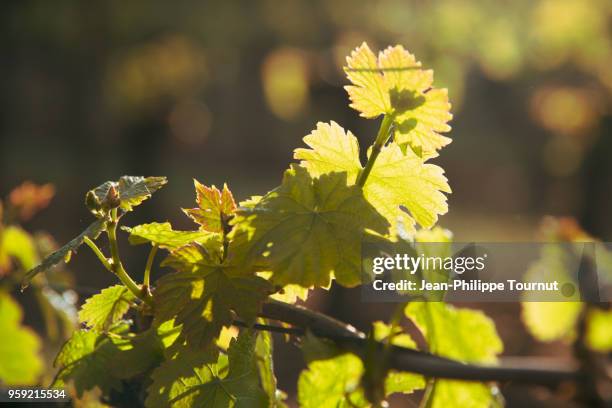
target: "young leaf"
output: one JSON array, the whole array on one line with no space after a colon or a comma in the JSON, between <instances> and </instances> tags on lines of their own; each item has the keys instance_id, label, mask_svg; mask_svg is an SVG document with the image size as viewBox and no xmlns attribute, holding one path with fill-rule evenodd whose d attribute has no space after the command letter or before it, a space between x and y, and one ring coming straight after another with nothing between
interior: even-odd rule
<instances>
[{"instance_id":1,"label":"young leaf","mask_svg":"<svg viewBox=\"0 0 612 408\"><path fill-rule=\"evenodd\" d=\"M425 379L420 375L392 370L390 370L385 380L385 395L389 395L395 393L399 393L410 394L416 390L425 388ZM397 327L394 331L392 327L382 322L378 321L373 323L374 335L374 339L380 342L385 342L391 339L391 344L416 350L417 346L413 339L407 334L402 332L401 328Z\"/></svg>"},{"instance_id":2,"label":"young leaf","mask_svg":"<svg viewBox=\"0 0 612 408\"><path fill-rule=\"evenodd\" d=\"M547 342L563 339L571 339L575 333L575 327L579 316L583 308L583 304L579 302L521 302L522 310L521 317L530 334L540 341Z\"/></svg>"},{"instance_id":3,"label":"young leaf","mask_svg":"<svg viewBox=\"0 0 612 408\"><path fill-rule=\"evenodd\" d=\"M442 302L410 302L405 309L406 316L411 319L423 334L432 353L466 362L495 363L497 354L502 352L503 345L495 329L494 323L481 312L468 309L457 309ZM439 380L435 384L433 394L431 394L429 404L437 408L452 406L489 407L492 400L492 395L488 387L482 384L467 383L459 381ZM458 406L457 401L462 402Z\"/></svg>"},{"instance_id":4,"label":"young leaf","mask_svg":"<svg viewBox=\"0 0 612 408\"><path fill-rule=\"evenodd\" d=\"M156 320L161 322L175 318L175 325L182 324L181 339L187 340L189 346L196 348L205 348L217 337L223 327L231 324L233 320L233 312L248 322L254 322L263 301L272 290L267 281L242 270L211 255L199 246L190 245L174 251L164 265L180 266L179 272L166 275L159 280L154 294L155 314Z\"/></svg>"},{"instance_id":5,"label":"young leaf","mask_svg":"<svg viewBox=\"0 0 612 408\"><path fill-rule=\"evenodd\" d=\"M41 347L40 341L33 331L21 325L22 317L22 312L18 304L5 292L0 290L0 332L3 336L0 346L0 382L7 386L24 385L34 385L42 374L43 363L39 355Z\"/></svg>"},{"instance_id":6,"label":"young leaf","mask_svg":"<svg viewBox=\"0 0 612 408\"><path fill-rule=\"evenodd\" d=\"M446 213L448 209L445 196L442 192L450 193L451 190L441 168L432 164L428 164L409 150L404 154L396 143L390 143L382 149L363 188L364 198L388 220L394 231L400 220L406 229L414 231L414 220L427 229L437 222L438 215ZM350 132L345 132L335 121L328 124L319 122L315 131L305 137L304 141L311 149L297 148L293 157L301 161L301 165L307 168L310 174L315 177L332 172L346 172L349 184L354 184L362 168L359 158L359 150L357 138ZM400 208L405 206L410 212L411 216Z\"/></svg>"},{"instance_id":7,"label":"young leaf","mask_svg":"<svg viewBox=\"0 0 612 408\"><path fill-rule=\"evenodd\" d=\"M303 167L293 165L285 173L281 186L266 195L254 207L241 209L234 220L234 228L231 234L230 253L234 257L243 259L248 263L264 263L272 273L272 281L281 286L294 283L304 287L317 286L328 286L333 275L341 285L354 286L361 282L361 245L364 234L370 229L382 234L387 232L388 225L384 219L364 198L358 187L347 185L347 173L329 173L313 179Z\"/></svg>"},{"instance_id":8,"label":"young leaf","mask_svg":"<svg viewBox=\"0 0 612 408\"><path fill-rule=\"evenodd\" d=\"M103 290L99 293L89 298L82 307L79 313L79 320L95 331L106 331L121 319L129 309L131 303L135 300L135 296L124 285L114 285Z\"/></svg>"},{"instance_id":9,"label":"young leaf","mask_svg":"<svg viewBox=\"0 0 612 408\"><path fill-rule=\"evenodd\" d=\"M129 239L130 244L135 245L147 243L166 249L175 249L193 242L201 243L214 238L210 232L202 231L179 231L173 230L170 223L167 222L163 223L154 223L144 224L133 227L121 227L130 234Z\"/></svg>"},{"instance_id":10,"label":"young leaf","mask_svg":"<svg viewBox=\"0 0 612 408\"><path fill-rule=\"evenodd\" d=\"M153 382L148 389L148 394L145 404L147 408L185 407L218 408L238 407L261 408L268 407L268 399L259 384L255 353L255 333L243 331L238 337L232 341L228 350L228 356L222 355L215 362L209 358L204 363L192 360L190 352L186 355L178 355L172 359L167 361L152 373ZM187 373L185 367L192 367Z\"/></svg>"},{"instance_id":11,"label":"young leaf","mask_svg":"<svg viewBox=\"0 0 612 408\"><path fill-rule=\"evenodd\" d=\"M535 302L523 301L521 317L528 331L537 339L544 342L571 338L575 332L575 327L580 314L583 309L583 305L580 301L579 293L575 293L574 298L567 298L567 301L559 302ZM543 246L540 257L529 268L525 275L525 280L537 282L541 275L550 279L551 273L558 282L574 282L568 269L574 262L573 254L559 246ZM530 298L526 295L522 295L524 301Z\"/></svg>"},{"instance_id":12,"label":"young leaf","mask_svg":"<svg viewBox=\"0 0 612 408\"><path fill-rule=\"evenodd\" d=\"M589 347L594 350L602 353L606 353L612 350L612 310L601 310L593 308L595 309L590 310L588 315L586 341Z\"/></svg>"},{"instance_id":13,"label":"young leaf","mask_svg":"<svg viewBox=\"0 0 612 408\"><path fill-rule=\"evenodd\" d=\"M400 46L390 47L379 54L378 60L365 42L348 56L345 71L352 84L345 87L351 101L351 107L359 111L363 117L372 118L382 115L393 116L395 141L400 145L409 147L422 157L428 158L437 155L437 150L450 143L451 139L439 134L451 130L447 123L452 117L446 89L432 89L433 75L432 70L423 70L413 55Z\"/></svg>"},{"instance_id":14,"label":"young leaf","mask_svg":"<svg viewBox=\"0 0 612 408\"><path fill-rule=\"evenodd\" d=\"M167 179L163 177L122 176L118 181L108 181L89 191L86 196L86 203L91 212L98 217L103 216L104 212L112 208L120 207L125 212L131 211L135 206L139 205L167 183Z\"/></svg>"},{"instance_id":15,"label":"young leaf","mask_svg":"<svg viewBox=\"0 0 612 408\"><path fill-rule=\"evenodd\" d=\"M92 239L96 239L106 228L105 220L99 219L88 226L86 230L62 247L48 256L37 266L27 272L22 283L22 289L28 288L27 287L34 276L55 266L60 262L68 260L72 253L76 251L83 243L86 237Z\"/></svg>"},{"instance_id":16,"label":"young leaf","mask_svg":"<svg viewBox=\"0 0 612 408\"><path fill-rule=\"evenodd\" d=\"M236 209L236 204L232 194L225 183L222 192L214 186L208 187L194 180L196 192L196 198L199 208L189 209L182 209L185 213L201 226L201 229L208 231L221 233L223 230L223 225L232 216Z\"/></svg>"},{"instance_id":17,"label":"young leaf","mask_svg":"<svg viewBox=\"0 0 612 408\"><path fill-rule=\"evenodd\" d=\"M369 405L360 386L360 381L364 371L363 363L359 357L350 353L341 353L334 348L327 346L313 336L306 336L303 341L303 350L309 367L300 374L298 382L298 400L301 408L369 407Z\"/></svg>"}]
</instances>

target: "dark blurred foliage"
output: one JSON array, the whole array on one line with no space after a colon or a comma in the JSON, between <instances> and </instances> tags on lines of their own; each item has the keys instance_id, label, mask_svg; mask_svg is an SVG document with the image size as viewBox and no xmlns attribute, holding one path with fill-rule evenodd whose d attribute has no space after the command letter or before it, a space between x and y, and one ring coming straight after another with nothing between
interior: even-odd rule
<instances>
[{"instance_id":1,"label":"dark blurred foliage","mask_svg":"<svg viewBox=\"0 0 612 408\"><path fill-rule=\"evenodd\" d=\"M454 192L449 199L450 212L440 222L454 231L456 240L533 240L539 218L546 214L575 216L590 233L605 240L612 239L612 122L611 113L612 77L612 2L604 0L430 1L297 1L70 1L26 0L1 2L0 126L0 197L25 180L55 184L56 197L49 208L28 226L52 231L59 242L71 238L92 221L83 203L87 189L124 174L169 176L169 185L124 222L130 223L171 220L177 228L191 225L178 207L193 207L193 176L205 184L228 184L239 200L275 187L302 139L320 121L334 120L366 142L374 137L377 123L360 119L348 106L341 67L348 52L365 40L374 49L400 43L436 72L436 86L448 87L453 107L453 143L434 161L445 169ZM113 282L90 254L83 250L71 265L82 285L97 286ZM362 324L382 311L367 310L357 317L350 299L358 296L333 291L333 314ZM147 254L124 246L128 269L140 269ZM506 322L517 315L513 305L499 307L496 317ZM524 352L532 344L528 340L511 347L510 352ZM500 328L502 336L513 335L515 325Z\"/></svg>"}]
</instances>

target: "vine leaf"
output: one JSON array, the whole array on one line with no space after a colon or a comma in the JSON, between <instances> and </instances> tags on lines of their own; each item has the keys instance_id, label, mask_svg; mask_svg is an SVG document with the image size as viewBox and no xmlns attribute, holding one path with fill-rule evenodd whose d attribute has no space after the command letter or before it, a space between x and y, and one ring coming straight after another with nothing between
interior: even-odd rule
<instances>
[{"instance_id":1,"label":"vine leaf","mask_svg":"<svg viewBox=\"0 0 612 408\"><path fill-rule=\"evenodd\" d=\"M495 363L497 354L502 353L503 345L496 331L494 322L487 317L481 312L468 309L458 309L441 302L411 302L405 307L405 315L410 318L423 334L432 353L464 362ZM429 402L430 406L437 408L453 406L489 407L492 401L492 392L486 385L482 384L445 380L437 380Z\"/></svg>"},{"instance_id":2,"label":"vine leaf","mask_svg":"<svg viewBox=\"0 0 612 408\"><path fill-rule=\"evenodd\" d=\"M361 242L368 229L384 235L388 230L388 223L364 198L359 187L347 185L347 173L329 173L313 179L303 167L293 165L285 173L281 186L267 194L255 205L238 211L231 234L230 253L234 257L255 264L264 263L272 274L272 281L277 285L298 284L304 287L317 286L328 286L333 275L341 285L354 286L361 282Z\"/></svg>"},{"instance_id":3,"label":"vine leaf","mask_svg":"<svg viewBox=\"0 0 612 408\"><path fill-rule=\"evenodd\" d=\"M345 87L351 101L351 107L360 112L362 117L373 118L383 114L392 116L394 121L394 137L396 142L404 147L409 147L420 156L427 158L436 156L439 149L450 143L451 139L440 134L449 131L450 127L447 123L452 117L446 89L433 89L433 71L423 70L419 61L401 46L390 47L379 53L378 59L365 42L361 46L355 49L347 59L347 65L344 69L352 84Z\"/></svg>"},{"instance_id":4,"label":"vine leaf","mask_svg":"<svg viewBox=\"0 0 612 408\"><path fill-rule=\"evenodd\" d=\"M22 312L18 304L5 291L0 291L0 332L4 334L0 346L0 382L8 386L19 385L34 385L43 371L43 363L39 355L41 347L40 340L33 331L21 325L22 317Z\"/></svg>"},{"instance_id":5,"label":"vine leaf","mask_svg":"<svg viewBox=\"0 0 612 408\"><path fill-rule=\"evenodd\" d=\"M612 336L610 332L612 325L612 311L608 310L602 310L593 308L593 309L589 311L587 323L586 344L592 349L599 352L606 353L612 351Z\"/></svg>"},{"instance_id":6,"label":"vine leaf","mask_svg":"<svg viewBox=\"0 0 612 408\"><path fill-rule=\"evenodd\" d=\"M81 330L74 332L72 336L64 345L56 357L55 364L60 368L53 382L54 387L64 387L68 382L72 382L79 397L86 391L98 387L104 393L122 389L122 380L132 378L148 371L159 365L163 359L165 349L174 339L171 324L167 323L157 328L152 328L142 333L134 335L126 333L128 328L126 324L120 323L110 328L110 333L101 333L91 330Z\"/></svg>"},{"instance_id":7,"label":"vine leaf","mask_svg":"<svg viewBox=\"0 0 612 408\"><path fill-rule=\"evenodd\" d=\"M363 194L367 201L383 215L391 225L393 233L400 222L406 230L414 232L415 221L425 228L433 226L437 221L438 216L447 212L448 208L444 192L450 194L451 190L441 168L425 162L410 150L404 154L398 144L391 143L383 147L363 188ZM350 131L346 132L334 121L329 124L319 122L315 130L305 137L304 141L311 149L300 148L295 150L294 158L301 160L301 165L307 168L310 174L315 177L332 172L346 172L349 184L354 184L362 168L359 158L359 148L357 139ZM410 215L401 209L402 205L410 211Z\"/></svg>"},{"instance_id":8,"label":"vine leaf","mask_svg":"<svg viewBox=\"0 0 612 408\"><path fill-rule=\"evenodd\" d=\"M98 219L87 227L82 233L62 247L48 256L38 265L25 274L22 284L22 290L28 287L30 282L38 273L46 271L63 261L69 261L70 257L83 243L86 237L95 240L106 228L105 220L101 219Z\"/></svg>"},{"instance_id":9,"label":"vine leaf","mask_svg":"<svg viewBox=\"0 0 612 408\"><path fill-rule=\"evenodd\" d=\"M28 270L36 266L39 260L34 240L28 233L18 226L11 225L5 227L0 230L0 277L4 272L9 270L9 262L11 258L15 259L24 270Z\"/></svg>"},{"instance_id":10,"label":"vine leaf","mask_svg":"<svg viewBox=\"0 0 612 408\"><path fill-rule=\"evenodd\" d=\"M135 245L150 243L161 248L172 250L194 242L203 243L212 239L217 239L210 232L202 231L179 231L173 230L171 224L167 222L163 223L158 223L154 223L144 224L133 227L122 227L123 230L129 233L129 240L130 244Z\"/></svg>"},{"instance_id":11,"label":"vine leaf","mask_svg":"<svg viewBox=\"0 0 612 408\"><path fill-rule=\"evenodd\" d=\"M107 331L124 316L135 299L135 297L124 285L115 285L102 290L100 293L89 298L82 307L79 313L79 320L95 331Z\"/></svg>"},{"instance_id":12,"label":"vine leaf","mask_svg":"<svg viewBox=\"0 0 612 408\"><path fill-rule=\"evenodd\" d=\"M179 272L168 274L159 279L154 294L155 317L157 321L161 322L175 318L175 325L182 325L181 340L187 340L189 345L195 348L206 348L219 334L222 327L231 325L235 313L247 322L253 322L261 308L261 304L272 290L270 284L265 280L219 259L201 246L193 244L175 250L162 265L177 267Z\"/></svg>"},{"instance_id":13,"label":"vine leaf","mask_svg":"<svg viewBox=\"0 0 612 408\"><path fill-rule=\"evenodd\" d=\"M369 407L363 391L359 385L364 371L363 363L359 357L350 353L341 353L333 346L327 344L311 335L307 335L303 341L302 347L305 359L308 363L308 368L301 373L298 382L298 400L301 408Z\"/></svg>"},{"instance_id":14,"label":"vine leaf","mask_svg":"<svg viewBox=\"0 0 612 408\"><path fill-rule=\"evenodd\" d=\"M55 365L61 367L54 380L52 386L61 388L70 381L72 381L78 396L82 396L83 392L98 387L105 393L115 390L122 390L121 380L109 370L110 364L119 352L118 348L112 340L104 334L93 331L80 330L73 333L72 337L66 342L56 357Z\"/></svg>"},{"instance_id":15,"label":"vine leaf","mask_svg":"<svg viewBox=\"0 0 612 408\"><path fill-rule=\"evenodd\" d=\"M522 295L523 302L521 303L522 309L521 317L529 333L537 339L544 342L571 338L575 333L575 328L580 314L583 309L583 305L580 301L579 292L572 297L562 302L528 302L529 296ZM560 246L546 245L542 247L540 257L529 268L525 275L524 279L528 281L537 281L544 275L548 280L551 275L559 282L574 282L568 269L573 262L573 254Z\"/></svg>"},{"instance_id":16,"label":"vine leaf","mask_svg":"<svg viewBox=\"0 0 612 408\"><path fill-rule=\"evenodd\" d=\"M268 398L260 386L256 362L255 348L256 334L250 331L243 331L237 338L232 340L226 356L221 354L215 362L211 357L214 355L210 353L206 356L208 361L195 365L190 352L185 355L179 354L172 359L165 362L152 373L153 382L148 389L148 394L145 404L147 408L170 407L174 408L195 406L205 408L250 407L255 408L263 408L269 406ZM188 373L185 369L186 366L193 367Z\"/></svg>"},{"instance_id":17,"label":"vine leaf","mask_svg":"<svg viewBox=\"0 0 612 408\"><path fill-rule=\"evenodd\" d=\"M392 370L390 370L387 375L384 383L386 396L396 393L410 394L416 390L425 388L425 379L420 375ZM400 327L393 328L383 322L378 321L373 323L373 332L375 341L384 342L391 340L391 344L402 347L416 350L417 346L414 340L407 334L402 332Z\"/></svg>"},{"instance_id":18,"label":"vine leaf","mask_svg":"<svg viewBox=\"0 0 612 408\"><path fill-rule=\"evenodd\" d=\"M231 192L225 183L221 191L214 186L208 187L200 183L194 179L194 183L196 191L196 201L199 207L191 209L183 209L183 211L206 231L222 233L224 222L226 222L233 214L237 207Z\"/></svg>"},{"instance_id":19,"label":"vine leaf","mask_svg":"<svg viewBox=\"0 0 612 408\"><path fill-rule=\"evenodd\" d=\"M107 181L95 188L89 191L86 196L86 203L91 212L98 217L103 217L105 212L112 208L120 207L125 212L131 211L135 206L139 205L167 183L167 179L162 177L123 176L117 181Z\"/></svg>"}]
</instances>

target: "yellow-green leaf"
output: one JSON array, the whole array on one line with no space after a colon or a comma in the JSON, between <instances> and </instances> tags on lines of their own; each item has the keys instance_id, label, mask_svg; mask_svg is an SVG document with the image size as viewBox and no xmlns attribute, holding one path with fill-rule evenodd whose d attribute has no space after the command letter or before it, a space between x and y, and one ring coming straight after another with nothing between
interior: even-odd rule
<instances>
[{"instance_id":1,"label":"yellow-green leaf","mask_svg":"<svg viewBox=\"0 0 612 408\"><path fill-rule=\"evenodd\" d=\"M313 179L303 167L293 165L285 174L282 185L265 196L254 207L241 209L237 214L231 236L230 254L248 264L264 264L266 270L272 272L272 281L279 285L298 284L304 287L317 286L328 286L333 276L344 286L355 286L361 282L361 247L363 236L369 230L386 234L388 225L384 218L364 199L359 187L347 185L346 173L329 173Z\"/></svg>"},{"instance_id":2,"label":"yellow-green leaf","mask_svg":"<svg viewBox=\"0 0 612 408\"><path fill-rule=\"evenodd\" d=\"M87 300L79 312L79 321L96 331L104 331L108 329L122 318L129 309L131 303L135 300L135 296L124 285L115 285L102 290L99 294L94 295Z\"/></svg>"},{"instance_id":3,"label":"yellow-green leaf","mask_svg":"<svg viewBox=\"0 0 612 408\"><path fill-rule=\"evenodd\" d=\"M154 294L155 318L159 323L175 318L175 326L182 325L180 340L186 340L192 348L206 348L219 334L222 327L231 325L235 313L242 319L248 322L254 322L263 301L273 289L267 281L235 267L212 256L202 247L195 245L190 245L173 252L165 264L173 265L180 268L178 272L168 274L159 279ZM186 256L180 255L188 252Z\"/></svg>"},{"instance_id":4,"label":"yellow-green leaf","mask_svg":"<svg viewBox=\"0 0 612 408\"><path fill-rule=\"evenodd\" d=\"M412 320L423 334L432 353L465 362L495 363L498 354L502 352L503 345L496 331L494 322L479 311L455 308L442 302L411 302L406 307L405 312L407 317ZM491 390L485 385L458 381L438 380L435 384L433 393L431 394L429 404L435 408L450 407L489 407L493 398Z\"/></svg>"},{"instance_id":5,"label":"yellow-green leaf","mask_svg":"<svg viewBox=\"0 0 612 408\"><path fill-rule=\"evenodd\" d=\"M181 231L173 230L170 223L167 222L163 223L154 223L144 224L133 227L121 227L130 234L129 238L129 242L134 245L146 243L151 243L152 245L167 249L175 249L193 242L202 243L214 238L212 233L205 231Z\"/></svg>"},{"instance_id":6,"label":"yellow-green leaf","mask_svg":"<svg viewBox=\"0 0 612 408\"><path fill-rule=\"evenodd\" d=\"M363 194L367 201L385 217L395 231L399 222L410 232L414 232L414 220L427 229L437 222L438 215L446 213L448 209L444 193L452 192L440 167L426 163L410 150L404 154L396 143L390 143L382 149L363 188ZM356 137L349 132L345 132L336 122L318 123L317 129L303 139L310 149L296 149L294 158L301 160L301 165L307 168L310 174L315 177L332 172L346 172L349 184L354 184L362 168L359 158L359 149ZM401 207L405 207L411 214L404 212Z\"/></svg>"},{"instance_id":7,"label":"yellow-green leaf","mask_svg":"<svg viewBox=\"0 0 612 408\"><path fill-rule=\"evenodd\" d=\"M222 233L224 226L236 210L236 204L232 194L226 183L221 191L214 186L210 187L205 186L194 179L194 183L196 191L196 200L198 204L198 208L190 209L182 209L185 213L201 226L201 229L208 231Z\"/></svg>"},{"instance_id":8,"label":"yellow-green leaf","mask_svg":"<svg viewBox=\"0 0 612 408\"><path fill-rule=\"evenodd\" d=\"M588 314L586 341L589 347L594 350L604 353L612 351L612 310L606 310L592 309Z\"/></svg>"},{"instance_id":9,"label":"yellow-green leaf","mask_svg":"<svg viewBox=\"0 0 612 408\"><path fill-rule=\"evenodd\" d=\"M255 334L251 332L242 332L237 339L232 339L227 356L222 354L216 360L212 360L213 355L209 352L194 356L191 352L186 355L180 353L157 368L152 375L152 383L147 390L147 398L144 405L148 408L189 408L193 407L210 408L268 408L268 398L260 386L256 363L255 346Z\"/></svg>"},{"instance_id":10,"label":"yellow-green leaf","mask_svg":"<svg viewBox=\"0 0 612 408\"><path fill-rule=\"evenodd\" d=\"M446 89L433 88L433 71L422 69L421 64L416 58L401 46L390 47L379 53L378 59L364 42L360 47L354 50L347 59L346 74L352 85L345 86L351 101L351 107L359 111L362 117L373 118L383 114L393 118L395 141L405 149L409 148L423 158L429 158L437 155L437 151L452 141L440 133L448 132L451 128L447 123L452 117Z\"/></svg>"},{"instance_id":11,"label":"yellow-green leaf","mask_svg":"<svg viewBox=\"0 0 612 408\"><path fill-rule=\"evenodd\" d=\"M0 291L0 331L3 337L0 343L0 383L10 386L23 385L34 385L42 374L43 364L40 356L41 342L33 331L21 325L22 317L22 311L20 307L7 293Z\"/></svg>"}]
</instances>

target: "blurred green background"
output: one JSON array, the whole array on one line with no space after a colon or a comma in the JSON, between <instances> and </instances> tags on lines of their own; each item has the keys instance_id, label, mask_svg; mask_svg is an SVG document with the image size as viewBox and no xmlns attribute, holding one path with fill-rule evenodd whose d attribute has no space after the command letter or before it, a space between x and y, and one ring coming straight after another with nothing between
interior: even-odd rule
<instances>
[{"instance_id":1,"label":"blurred green background","mask_svg":"<svg viewBox=\"0 0 612 408\"><path fill-rule=\"evenodd\" d=\"M544 214L575 215L592 234L605 238L612 234L609 204L612 193L610 98L612 91L612 45L610 29L612 3L604 0L486 1L224 1L220 2L108 1L41 1L3 1L0 15L2 31L0 162L0 193L5 193L25 179L56 184L57 196L49 210L35 222L66 239L89 217L82 205L83 193L90 187L123 174L168 175L170 186L147 207L159 217L188 223L176 209L192 203L192 176L207 184L227 182L240 198L275 187L302 139L319 121L335 120L365 140L372 139L377 124L363 120L348 107L341 67L348 52L365 40L376 50L400 42L435 72L437 87L448 87L454 113L452 143L436 161L445 168L454 191L450 198L450 212L441 223L453 228L458 239L528 238L533 220Z\"/></svg>"},{"instance_id":2,"label":"blurred green background","mask_svg":"<svg viewBox=\"0 0 612 408\"><path fill-rule=\"evenodd\" d=\"M450 213L442 217L440 224L453 230L456 241L533 240L542 215L573 215L590 234L609 241L612 237L612 105L612 4L609 0L421 1L295 1L68 1L4 1L0 6L0 61L0 198L25 180L55 185L56 195L47 209L25 224L26 230L49 230L60 243L71 238L92 220L82 201L87 189L124 174L169 176L169 185L124 221L128 224L169 220L178 228L192 226L178 208L194 206L193 177L206 184L228 183L239 200L275 187L302 139L320 121L334 120L366 142L373 139L378 123L361 119L348 105L342 66L350 50L366 40L373 50L401 43L435 73L435 86L448 88L453 108L453 143L432 161L444 167L454 193L449 197ZM95 287L114 282L87 252L69 264L80 284ZM123 249L128 265L142 265L147 253ZM335 300L334 314L351 319L349 308Z\"/></svg>"}]
</instances>

